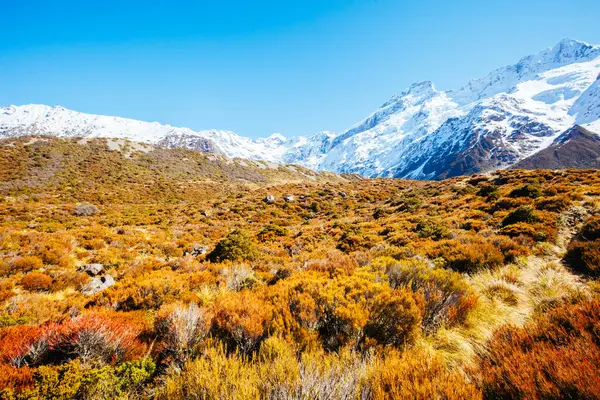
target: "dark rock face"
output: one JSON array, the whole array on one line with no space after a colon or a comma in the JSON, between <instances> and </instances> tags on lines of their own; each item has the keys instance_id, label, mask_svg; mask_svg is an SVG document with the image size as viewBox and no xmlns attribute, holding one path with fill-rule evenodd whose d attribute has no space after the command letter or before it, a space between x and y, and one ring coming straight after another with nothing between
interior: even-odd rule
<instances>
[{"instance_id":1,"label":"dark rock face","mask_svg":"<svg viewBox=\"0 0 600 400\"><path fill-rule=\"evenodd\" d=\"M565 132L555 139L552 145L525 159L514 165L513 168L532 169L565 169L569 168L586 169L592 168L596 169L600 168L600 136L581 127L576 125Z\"/></svg>"},{"instance_id":2,"label":"dark rock face","mask_svg":"<svg viewBox=\"0 0 600 400\"><path fill-rule=\"evenodd\" d=\"M389 176L400 178L435 179L442 179L508 167L520 160L521 154L529 154L539 148L544 139L557 133L549 126L531 117L517 113L519 104L508 101L507 105L497 104L476 107L466 116L450 119L434 132L423 139L412 144L406 150L406 161L391 169ZM500 120L506 122L500 126L495 122Z\"/></svg>"}]
</instances>

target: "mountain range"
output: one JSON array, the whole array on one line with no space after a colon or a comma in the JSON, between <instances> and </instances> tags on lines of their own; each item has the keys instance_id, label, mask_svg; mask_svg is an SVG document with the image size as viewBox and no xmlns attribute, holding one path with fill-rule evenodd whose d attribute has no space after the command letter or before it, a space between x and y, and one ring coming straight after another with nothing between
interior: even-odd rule
<instances>
[{"instance_id":1,"label":"mountain range","mask_svg":"<svg viewBox=\"0 0 600 400\"><path fill-rule=\"evenodd\" d=\"M373 113L346 131L339 133L324 131L312 135L288 138L278 133L255 141L230 131L216 130L195 131L191 129L115 117L79 113L59 106L29 105L0 107L0 138L35 135L48 135L62 137L100 137L124 139L171 148L184 148L248 159L301 165L308 168L343 173L354 173L369 177L397 177L419 179L438 179L517 166L536 168L600 167L600 143L597 136L600 131L600 46L566 39L552 47L521 59L518 63L500 68L455 90L440 91L429 81L415 83L406 90L394 96ZM581 150L587 149L584 162Z\"/></svg>"}]
</instances>

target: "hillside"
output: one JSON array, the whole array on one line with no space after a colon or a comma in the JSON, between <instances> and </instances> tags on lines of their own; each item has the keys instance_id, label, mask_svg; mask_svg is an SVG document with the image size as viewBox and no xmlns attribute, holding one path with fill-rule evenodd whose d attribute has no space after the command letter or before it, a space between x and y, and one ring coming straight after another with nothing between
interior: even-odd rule
<instances>
[{"instance_id":1,"label":"hillside","mask_svg":"<svg viewBox=\"0 0 600 400\"><path fill-rule=\"evenodd\" d=\"M521 161L514 166L515 168L534 169L565 169L569 168L592 169L600 169L600 135L589 131L579 126L575 126L556 138L551 145L535 154Z\"/></svg>"},{"instance_id":2,"label":"hillside","mask_svg":"<svg viewBox=\"0 0 600 400\"><path fill-rule=\"evenodd\" d=\"M600 226L600 172L593 170L544 171L502 170L488 174L434 181L375 179L312 173L299 167L277 166L179 149L164 149L120 141L28 137L3 141L0 174L0 398L105 399L109 398L364 399L598 398L600 302L599 270Z\"/></svg>"},{"instance_id":3,"label":"hillside","mask_svg":"<svg viewBox=\"0 0 600 400\"><path fill-rule=\"evenodd\" d=\"M191 129L115 117L80 113L57 106L33 105L0 107L0 139L30 135L49 135L61 137L115 138L172 148L183 148L248 159L297 164L316 170L358 174L367 177L396 177L418 179L439 179L507 168L547 148L562 134L577 125L595 133L600 132L600 46L569 39L564 39L552 47L522 58L517 63L499 68L454 90L440 90L430 81L419 82L389 99L381 107L349 129L339 133L326 131L290 138L277 134L257 140L246 138L229 131L217 130L195 131Z\"/></svg>"},{"instance_id":4,"label":"hillside","mask_svg":"<svg viewBox=\"0 0 600 400\"><path fill-rule=\"evenodd\" d=\"M223 156L183 149L170 149L118 139L61 139L53 137L22 137L0 141L1 152L0 193L12 195L56 192L58 196L76 198L83 202L89 195L108 201L136 202L150 197L158 201L173 201L207 195L226 194L230 187L258 187L276 183L311 183L338 182L359 178L350 176L343 177L327 172L314 172L300 166L275 164L270 162L232 159Z\"/></svg>"}]
</instances>

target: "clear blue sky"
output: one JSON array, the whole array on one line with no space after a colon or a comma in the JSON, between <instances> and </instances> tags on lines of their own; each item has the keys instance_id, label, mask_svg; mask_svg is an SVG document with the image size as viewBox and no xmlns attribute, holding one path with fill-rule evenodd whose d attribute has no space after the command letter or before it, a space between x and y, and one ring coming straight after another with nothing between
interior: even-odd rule
<instances>
[{"instance_id":1,"label":"clear blue sky","mask_svg":"<svg viewBox=\"0 0 600 400\"><path fill-rule=\"evenodd\" d=\"M279 132L289 136L327 130L341 131L356 122L414 81L431 80L441 89L453 89L500 66L516 62L520 57L550 46L566 37L600 44L600 1L552 1L506 0L502 1L290 0L139 1L135 0L63 1L1 0L0 7L0 105L36 103L64 106L78 111L127 117L201 129L229 129L252 138Z\"/></svg>"}]
</instances>

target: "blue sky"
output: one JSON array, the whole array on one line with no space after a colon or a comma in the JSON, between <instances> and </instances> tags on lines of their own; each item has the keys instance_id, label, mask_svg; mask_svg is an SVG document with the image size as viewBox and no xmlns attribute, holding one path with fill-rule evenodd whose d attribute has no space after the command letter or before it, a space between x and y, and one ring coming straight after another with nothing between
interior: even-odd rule
<instances>
[{"instance_id":1,"label":"blue sky","mask_svg":"<svg viewBox=\"0 0 600 400\"><path fill-rule=\"evenodd\" d=\"M516 62L520 57L553 45L564 37L600 44L600 1L480 1L324 0L188 1L60 1L4 0L0 2L0 105L38 103L61 106L84 112L121 116L199 129L229 129L254 138L280 132L287 136L309 134L322 130L342 131L364 117L393 95L416 81L431 80L441 89L453 89L500 66Z\"/></svg>"}]
</instances>

